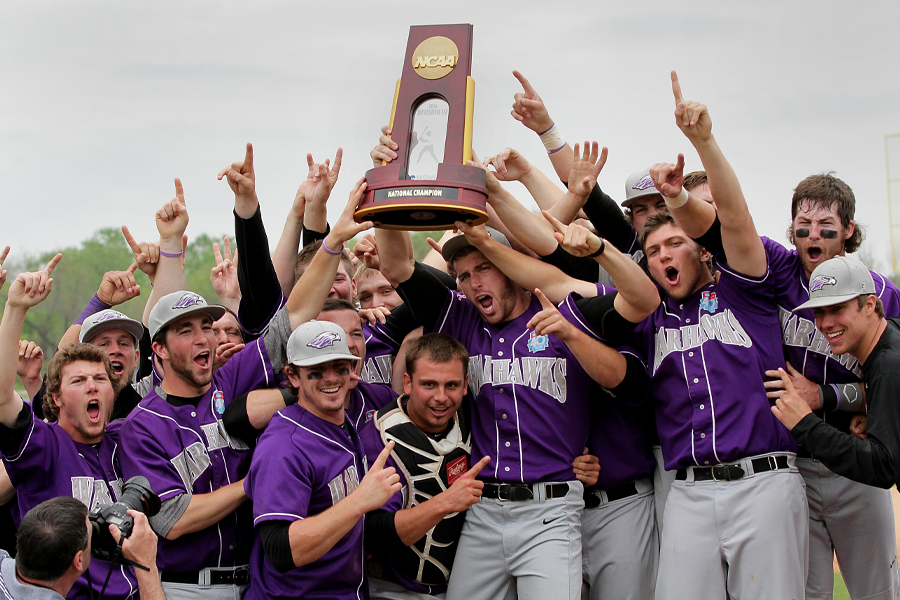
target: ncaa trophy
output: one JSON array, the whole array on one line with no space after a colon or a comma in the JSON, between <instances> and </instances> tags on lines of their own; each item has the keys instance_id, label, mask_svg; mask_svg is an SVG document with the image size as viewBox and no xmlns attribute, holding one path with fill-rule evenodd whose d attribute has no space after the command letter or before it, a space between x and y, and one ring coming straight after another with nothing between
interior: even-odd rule
<instances>
[{"instance_id":1,"label":"ncaa trophy","mask_svg":"<svg viewBox=\"0 0 900 600\"><path fill-rule=\"evenodd\" d=\"M415 26L410 28L405 60L401 77L396 86L390 123L392 140L398 145L398 159L366 172L367 189L354 215L356 222L373 221L376 227L405 230L428 230L451 229L456 220L472 225L487 221L485 175L481 168L466 165L471 156L474 82L471 76L472 24Z\"/></svg>"}]
</instances>

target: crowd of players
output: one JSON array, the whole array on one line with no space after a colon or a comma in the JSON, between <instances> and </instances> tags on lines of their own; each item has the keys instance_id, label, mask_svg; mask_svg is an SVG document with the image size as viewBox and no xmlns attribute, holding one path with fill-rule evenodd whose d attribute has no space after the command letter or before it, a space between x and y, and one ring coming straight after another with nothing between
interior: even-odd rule
<instances>
[{"instance_id":1,"label":"crowd of players","mask_svg":"<svg viewBox=\"0 0 900 600\"><path fill-rule=\"evenodd\" d=\"M329 227L325 205L339 174L341 159L310 164L273 253L261 219L251 152L218 174L234 191L235 251L226 238L211 274L218 306L184 288L183 253L188 214L182 185L156 215L159 242L138 242L122 227L135 259L129 270L106 272L94 298L64 336L43 378L41 349L20 338L27 311L50 295L58 254L41 271L11 277L0 330L0 446L6 473L0 492L17 524L31 508L55 496L73 496L92 510L116 501L124 480L144 475L162 503L149 522L159 539L156 566L168 599L359 598L831 598L835 554L852 598L900 598L893 514L889 492L835 474L794 438L793 398L830 428L867 438L862 362L840 345L845 329L824 334L815 325L822 308L796 308L815 297L813 271L829 259L856 251L862 240L851 189L831 174L811 175L796 186L790 206L790 249L758 235L736 176L715 141L707 107L684 99L674 72L675 122L697 152L706 171L684 174L684 157L636 172L625 184L624 210L596 184L607 155L596 143L568 146L530 82L515 72L524 90L515 95L512 116L541 137L562 188L511 148L484 160L490 218L488 227L459 223L421 264L414 261L409 233L355 223L352 215L367 185L359 179L341 216ZM67 597L127 599L141 594L133 568L93 560ZM856 292L889 317L900 316L900 291L885 277L872 273L872 288ZM153 283L141 323L114 308L142 294L133 274L139 268ZM371 155L376 167L399 157L387 127ZM532 214L501 185L520 180L544 212ZM30 397L24 402L14 390L17 374ZM897 481L896 469L880 479L882 489Z\"/></svg>"}]
</instances>

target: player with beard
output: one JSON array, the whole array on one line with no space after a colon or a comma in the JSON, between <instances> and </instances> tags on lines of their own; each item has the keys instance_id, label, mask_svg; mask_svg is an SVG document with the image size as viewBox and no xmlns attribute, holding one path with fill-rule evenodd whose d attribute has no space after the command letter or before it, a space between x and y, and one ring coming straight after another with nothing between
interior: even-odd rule
<instances>
[{"instance_id":1,"label":"player with beard","mask_svg":"<svg viewBox=\"0 0 900 600\"><path fill-rule=\"evenodd\" d=\"M840 432L849 433L853 416L863 411L865 394L860 363L854 356L834 352L824 334L815 327L815 316L811 307L796 308L810 299L810 281L814 269L833 257L855 252L862 241L862 232L854 220L855 196L846 183L830 174L808 176L796 186L791 202L792 222L787 234L795 249L789 250L776 241L763 237L782 329L786 369L794 387L820 419ZM833 590L833 563L836 555L846 585L853 598L900 598L900 574L898 570L893 505L888 491L867 486L836 474L801 445L798 449L797 465L804 478L809 506L809 575L806 586L806 598L830 598ZM672 210L676 216L685 215L685 231L694 238L701 238L710 250L717 251L721 243L713 231L706 231L717 216L712 207L690 197L685 206ZM900 290L884 276L871 271L875 293L887 318L900 316ZM779 398L784 392L784 383L773 368L766 372L769 398Z\"/></svg>"},{"instance_id":2,"label":"player with beard","mask_svg":"<svg viewBox=\"0 0 900 600\"><path fill-rule=\"evenodd\" d=\"M15 391L15 369L21 331L27 311L47 298L52 286L51 274L62 255L56 255L42 271L19 274L10 287L0 329L0 449L9 478L17 490L18 509L15 516L17 522L32 508L46 500L60 496L74 496L91 511L116 502L123 482L117 451L121 422L108 423L114 400L114 386L117 380L107 356L97 347L86 344L69 345L54 356L48 368L47 396L55 422L49 424L35 417L29 405L24 403ZM68 597L85 600L99 593L112 565L94 558L86 574L77 579ZM104 597L123 599L138 597L137 582L131 567L114 566Z\"/></svg>"},{"instance_id":3,"label":"player with beard","mask_svg":"<svg viewBox=\"0 0 900 600\"><path fill-rule=\"evenodd\" d=\"M217 343L212 324L226 312L224 307L208 305L202 297L184 290L165 294L150 308L148 323L154 351L163 368L163 381L148 394L126 420L123 429L122 467L125 475L145 475L162 500L161 512L151 519L151 525L161 537L157 562L168 598L198 597L236 598L247 583L252 531L242 480L249 468L251 452L245 444L227 435L221 416L234 398L251 390L274 385L274 373L283 368L286 343L292 329L301 324L292 312L291 296L286 307L276 312L264 334L230 358L222 368L213 372ZM160 235L160 259L153 295L184 281L180 258L188 217L181 184L176 179L176 197L157 212L157 225Z\"/></svg>"}]
</instances>

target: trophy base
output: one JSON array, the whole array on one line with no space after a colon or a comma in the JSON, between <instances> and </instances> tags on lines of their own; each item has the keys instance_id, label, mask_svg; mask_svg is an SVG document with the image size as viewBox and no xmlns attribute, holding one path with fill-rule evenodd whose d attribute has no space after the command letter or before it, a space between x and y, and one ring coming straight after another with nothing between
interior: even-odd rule
<instances>
[{"instance_id":1,"label":"trophy base","mask_svg":"<svg viewBox=\"0 0 900 600\"><path fill-rule=\"evenodd\" d=\"M486 207L487 192L483 170L477 167L441 163L438 167L437 180L409 180L401 178L401 165L388 165L371 169L366 173L367 189L354 215L356 222L371 221L379 228L418 231L427 231L452 229L458 220L471 226L483 223L489 219Z\"/></svg>"}]
</instances>

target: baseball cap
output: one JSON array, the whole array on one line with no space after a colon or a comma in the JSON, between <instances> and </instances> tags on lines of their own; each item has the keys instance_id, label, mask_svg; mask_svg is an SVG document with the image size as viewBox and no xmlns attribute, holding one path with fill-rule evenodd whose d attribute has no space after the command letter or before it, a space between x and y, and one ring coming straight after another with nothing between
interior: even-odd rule
<instances>
[{"instance_id":1,"label":"baseball cap","mask_svg":"<svg viewBox=\"0 0 900 600\"><path fill-rule=\"evenodd\" d=\"M842 303L862 295L876 294L873 278L870 271L858 260L845 256L837 256L820 264L813 272L809 283L810 299L793 310L830 306Z\"/></svg>"},{"instance_id":2,"label":"baseball cap","mask_svg":"<svg viewBox=\"0 0 900 600\"><path fill-rule=\"evenodd\" d=\"M459 234L443 244L441 253L446 262L451 262L454 255L463 248L473 246L466 238L464 234ZM504 234L495 229L490 227L486 227L488 235L494 240L507 247L512 247Z\"/></svg>"},{"instance_id":3,"label":"baseball cap","mask_svg":"<svg viewBox=\"0 0 900 600\"><path fill-rule=\"evenodd\" d=\"M197 313L203 313L208 315L215 321L222 317L226 311L225 307L214 305L208 305L205 299L196 293L185 291L178 291L166 295L159 299L149 315L149 327L151 339L155 339L160 330L172 322L185 316Z\"/></svg>"},{"instance_id":4,"label":"baseball cap","mask_svg":"<svg viewBox=\"0 0 900 600\"><path fill-rule=\"evenodd\" d=\"M294 365L304 367L313 366L336 360L360 360L350 353L343 328L333 322L312 320L299 326L291 335L287 344L287 362Z\"/></svg>"},{"instance_id":5,"label":"baseball cap","mask_svg":"<svg viewBox=\"0 0 900 600\"><path fill-rule=\"evenodd\" d=\"M101 332L111 329L120 329L125 331L131 335L135 340L135 345L137 345L143 335L144 328L142 323L128 317L122 313L111 309L106 309L90 316L83 322L81 331L79 337L79 342L83 343L88 342Z\"/></svg>"},{"instance_id":6,"label":"baseball cap","mask_svg":"<svg viewBox=\"0 0 900 600\"><path fill-rule=\"evenodd\" d=\"M620 205L629 209L635 199L646 196L655 195L661 195L655 187L648 168L636 172L629 176L625 183L626 199Z\"/></svg>"}]
</instances>

